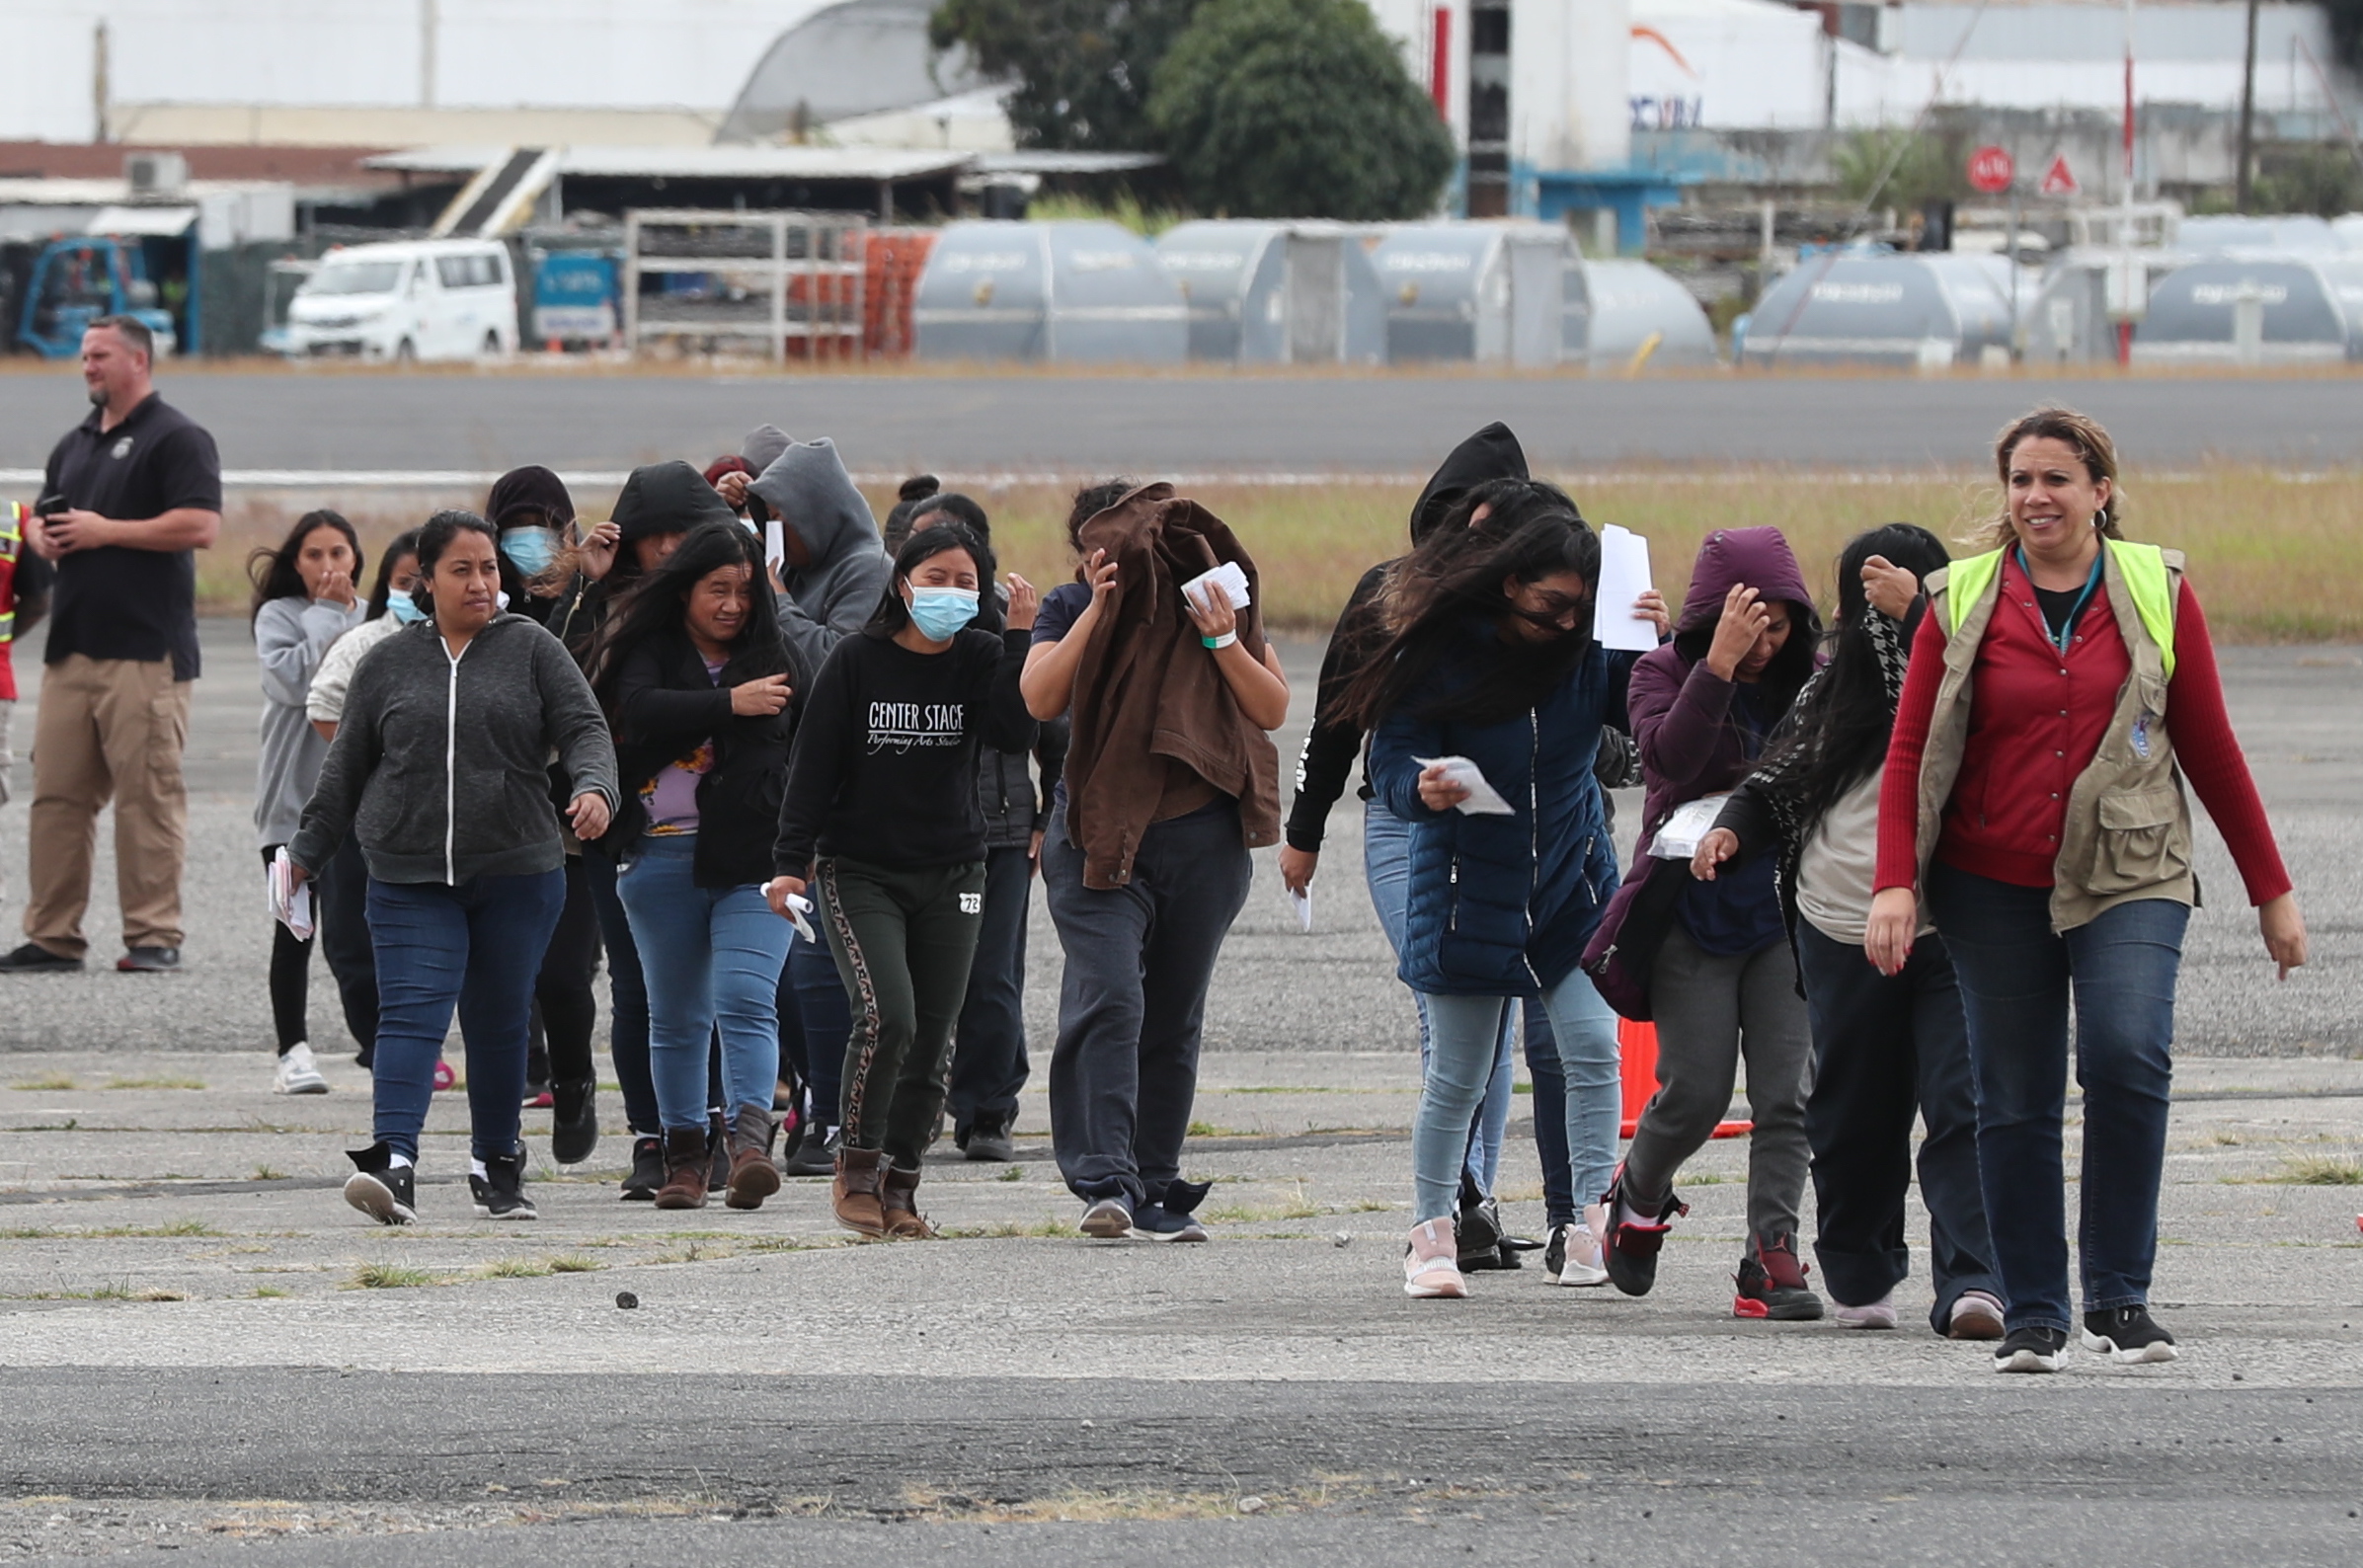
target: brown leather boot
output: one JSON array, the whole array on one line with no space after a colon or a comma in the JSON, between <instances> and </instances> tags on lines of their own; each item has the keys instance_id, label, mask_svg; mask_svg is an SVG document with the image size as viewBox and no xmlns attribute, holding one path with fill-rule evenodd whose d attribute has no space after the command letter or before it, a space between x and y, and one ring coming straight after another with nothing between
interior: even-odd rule
<instances>
[{"instance_id":1,"label":"brown leather boot","mask_svg":"<svg viewBox=\"0 0 2363 1568\"><path fill-rule=\"evenodd\" d=\"M939 1234L923 1215L915 1210L915 1194L921 1174L917 1169L906 1170L890 1164L884 1173L881 1191L881 1200L886 1232L889 1236L902 1239L937 1239Z\"/></svg>"},{"instance_id":2,"label":"brown leather boot","mask_svg":"<svg viewBox=\"0 0 2363 1568\"><path fill-rule=\"evenodd\" d=\"M703 1208L707 1200L707 1178L711 1160L705 1127L665 1130L666 1179L654 1197L656 1209L677 1211Z\"/></svg>"},{"instance_id":3,"label":"brown leather boot","mask_svg":"<svg viewBox=\"0 0 2363 1568\"><path fill-rule=\"evenodd\" d=\"M882 1151L846 1147L839 1149L832 1191L832 1209L838 1225L867 1237L883 1237L887 1232L880 1195L885 1160Z\"/></svg>"},{"instance_id":4,"label":"brown leather boot","mask_svg":"<svg viewBox=\"0 0 2363 1568\"><path fill-rule=\"evenodd\" d=\"M779 1191L781 1176L770 1155L778 1125L767 1108L751 1104L738 1107L729 1139L731 1163L727 1186L726 1206L735 1210L757 1210L765 1198Z\"/></svg>"}]
</instances>

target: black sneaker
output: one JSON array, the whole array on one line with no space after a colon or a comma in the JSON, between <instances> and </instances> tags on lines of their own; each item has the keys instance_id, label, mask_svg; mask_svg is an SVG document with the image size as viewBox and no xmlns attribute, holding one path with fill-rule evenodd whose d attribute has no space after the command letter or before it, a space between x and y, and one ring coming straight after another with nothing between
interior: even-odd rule
<instances>
[{"instance_id":1,"label":"black sneaker","mask_svg":"<svg viewBox=\"0 0 2363 1568\"><path fill-rule=\"evenodd\" d=\"M966 1159L976 1162L1008 1163L1016 1157L1009 1123L1006 1119L980 1116L965 1135L956 1137Z\"/></svg>"},{"instance_id":2,"label":"black sneaker","mask_svg":"<svg viewBox=\"0 0 2363 1568\"><path fill-rule=\"evenodd\" d=\"M2170 1362L2178 1358L2174 1338L2152 1318L2145 1304L2137 1304L2086 1312L2083 1321L2082 1342L2085 1348L2122 1365L2139 1365Z\"/></svg>"},{"instance_id":3,"label":"black sneaker","mask_svg":"<svg viewBox=\"0 0 2363 1568\"><path fill-rule=\"evenodd\" d=\"M622 1183L621 1201L652 1202L665 1179L665 1167L662 1137L643 1137L634 1138L632 1167Z\"/></svg>"},{"instance_id":4,"label":"black sneaker","mask_svg":"<svg viewBox=\"0 0 2363 1568\"><path fill-rule=\"evenodd\" d=\"M2030 1326L2010 1331L1997 1348L1994 1357L1995 1370L1999 1372L2052 1373L2059 1371L2067 1345L2067 1335L2059 1330L2040 1326Z\"/></svg>"},{"instance_id":5,"label":"black sneaker","mask_svg":"<svg viewBox=\"0 0 2363 1568\"><path fill-rule=\"evenodd\" d=\"M1087 1208L1078 1227L1082 1234L1098 1239L1128 1239L1134 1234L1133 1223L1135 1217L1131 1206L1120 1195L1095 1200Z\"/></svg>"},{"instance_id":6,"label":"black sneaker","mask_svg":"<svg viewBox=\"0 0 2363 1568\"><path fill-rule=\"evenodd\" d=\"M1623 1166L1619 1165L1610 1188L1601 1201L1606 1210L1608 1234L1603 1239L1603 1262L1615 1289L1628 1295L1644 1295L1654 1287L1658 1255L1673 1218L1689 1214L1670 1187L1664 1205L1653 1218L1626 1220L1622 1216L1628 1199L1622 1188Z\"/></svg>"},{"instance_id":7,"label":"black sneaker","mask_svg":"<svg viewBox=\"0 0 2363 1568\"><path fill-rule=\"evenodd\" d=\"M1456 1217L1457 1262L1460 1271L1514 1269L1521 1266L1515 1255L1502 1249L1506 1231L1496 1199L1481 1192L1472 1178L1463 1170Z\"/></svg>"},{"instance_id":8,"label":"black sneaker","mask_svg":"<svg viewBox=\"0 0 2363 1568\"><path fill-rule=\"evenodd\" d=\"M4 955L0 955L0 973L66 973L79 972L85 967L82 959L65 957L52 952L31 940Z\"/></svg>"},{"instance_id":9,"label":"black sneaker","mask_svg":"<svg viewBox=\"0 0 2363 1568\"><path fill-rule=\"evenodd\" d=\"M571 1165L587 1160L596 1147L598 1137L595 1077L577 1080L561 1080L553 1086L552 1157L558 1164Z\"/></svg>"},{"instance_id":10,"label":"black sneaker","mask_svg":"<svg viewBox=\"0 0 2363 1568\"><path fill-rule=\"evenodd\" d=\"M1743 1258L1735 1277L1734 1316L1741 1318L1781 1321L1819 1321L1824 1309L1820 1297L1806 1284L1807 1267L1796 1255L1792 1237L1783 1236L1770 1239L1760 1238Z\"/></svg>"},{"instance_id":11,"label":"black sneaker","mask_svg":"<svg viewBox=\"0 0 2363 1568\"><path fill-rule=\"evenodd\" d=\"M393 1165L389 1146L381 1141L361 1150L347 1151L357 1169L344 1186L344 1195L349 1205L387 1225L411 1224L416 1221L415 1195L415 1168L410 1165Z\"/></svg>"},{"instance_id":12,"label":"black sneaker","mask_svg":"<svg viewBox=\"0 0 2363 1568\"><path fill-rule=\"evenodd\" d=\"M524 1154L521 1149L512 1155L487 1157L483 1192L477 1203L477 1212L480 1216L496 1220L529 1221L539 1218L536 1208L523 1192Z\"/></svg>"},{"instance_id":13,"label":"black sneaker","mask_svg":"<svg viewBox=\"0 0 2363 1568\"><path fill-rule=\"evenodd\" d=\"M835 1174L835 1152L838 1129L816 1119L806 1126L803 1137L792 1153L782 1163L783 1175L799 1177L827 1177Z\"/></svg>"},{"instance_id":14,"label":"black sneaker","mask_svg":"<svg viewBox=\"0 0 2363 1568\"><path fill-rule=\"evenodd\" d=\"M128 950L116 964L117 971L124 973L177 973L181 966L181 950L177 947L135 947Z\"/></svg>"},{"instance_id":15,"label":"black sneaker","mask_svg":"<svg viewBox=\"0 0 2363 1568\"><path fill-rule=\"evenodd\" d=\"M1130 1235L1136 1239L1170 1242L1203 1243L1210 1239L1203 1224L1194 1217L1194 1212L1211 1190L1211 1183L1192 1183L1176 1180L1167 1184L1164 1192L1132 1213Z\"/></svg>"}]
</instances>

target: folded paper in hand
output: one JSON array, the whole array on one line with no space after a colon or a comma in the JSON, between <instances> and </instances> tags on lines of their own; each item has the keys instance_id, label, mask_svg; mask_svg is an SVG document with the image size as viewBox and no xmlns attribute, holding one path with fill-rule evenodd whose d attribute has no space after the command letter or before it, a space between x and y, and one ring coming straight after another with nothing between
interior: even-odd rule
<instances>
[{"instance_id":1,"label":"folded paper in hand","mask_svg":"<svg viewBox=\"0 0 2363 1568\"><path fill-rule=\"evenodd\" d=\"M810 900L800 895L790 894L785 899L789 911L789 917L797 933L808 943L818 943L818 937L808 918L814 907Z\"/></svg>"},{"instance_id":2,"label":"folded paper in hand","mask_svg":"<svg viewBox=\"0 0 2363 1568\"><path fill-rule=\"evenodd\" d=\"M1244 570L1235 562L1224 562L1212 570L1188 581L1181 586L1185 596L1197 603L1211 602L1207 596L1219 586L1227 598L1232 610L1236 612L1247 608L1252 601Z\"/></svg>"},{"instance_id":3,"label":"folded paper in hand","mask_svg":"<svg viewBox=\"0 0 2363 1568\"><path fill-rule=\"evenodd\" d=\"M1284 889L1301 930L1307 933L1311 932L1313 919L1309 889Z\"/></svg>"},{"instance_id":4,"label":"folded paper in hand","mask_svg":"<svg viewBox=\"0 0 2363 1568\"><path fill-rule=\"evenodd\" d=\"M1654 837L1650 852L1653 858L1687 860L1694 855L1700 842L1713 827L1728 798L1727 794L1716 794L1688 803L1672 813Z\"/></svg>"},{"instance_id":5,"label":"folded paper in hand","mask_svg":"<svg viewBox=\"0 0 2363 1568\"><path fill-rule=\"evenodd\" d=\"M1609 523L1600 531L1601 564L1595 597L1595 639L1604 650L1647 652L1659 646L1655 623L1635 616L1634 606L1640 595L1652 588L1647 539L1617 525Z\"/></svg>"},{"instance_id":6,"label":"folded paper in hand","mask_svg":"<svg viewBox=\"0 0 2363 1568\"><path fill-rule=\"evenodd\" d=\"M299 940L311 938L315 930L310 885L296 882L286 848L282 844L267 869L267 886L270 911L274 919L283 925Z\"/></svg>"},{"instance_id":7,"label":"folded paper in hand","mask_svg":"<svg viewBox=\"0 0 2363 1568\"><path fill-rule=\"evenodd\" d=\"M1456 808L1465 815L1514 815L1514 809L1485 778L1477 764L1467 757L1455 755L1435 758L1414 758L1423 769L1440 766L1445 769L1447 781L1466 789L1469 795Z\"/></svg>"}]
</instances>

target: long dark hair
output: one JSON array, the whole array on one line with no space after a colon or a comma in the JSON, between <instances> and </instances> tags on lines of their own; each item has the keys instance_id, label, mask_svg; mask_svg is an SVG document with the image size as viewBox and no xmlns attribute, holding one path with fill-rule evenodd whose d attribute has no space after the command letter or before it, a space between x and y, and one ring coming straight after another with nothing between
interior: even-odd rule
<instances>
[{"instance_id":1,"label":"long dark hair","mask_svg":"<svg viewBox=\"0 0 2363 1568\"><path fill-rule=\"evenodd\" d=\"M440 556L463 531L480 534L493 545L506 585L512 570L504 557L498 555L498 531L479 514L460 509L437 510L417 532L415 546L421 579L412 595L415 604L430 616L433 613L433 595L427 582Z\"/></svg>"},{"instance_id":2,"label":"long dark hair","mask_svg":"<svg viewBox=\"0 0 2363 1568\"><path fill-rule=\"evenodd\" d=\"M713 521L695 526L658 568L646 575L599 632L588 661L590 681L601 702L613 715L617 675L632 650L652 636L684 631L686 599L696 584L713 571L742 566L749 569L749 612L733 644L721 680L726 686L788 671L789 662L759 536L740 523Z\"/></svg>"},{"instance_id":3,"label":"long dark hair","mask_svg":"<svg viewBox=\"0 0 2363 1568\"><path fill-rule=\"evenodd\" d=\"M398 535L385 546L367 605L366 619L376 620L387 612L393 575L403 556L416 554L421 530L412 528Z\"/></svg>"},{"instance_id":4,"label":"long dark hair","mask_svg":"<svg viewBox=\"0 0 2363 1568\"><path fill-rule=\"evenodd\" d=\"M1100 512L1112 507L1141 486L1141 481L1119 476L1085 484L1076 490L1071 499L1066 530L1070 545L1079 557L1083 552L1080 537L1081 528Z\"/></svg>"},{"instance_id":5,"label":"long dark hair","mask_svg":"<svg viewBox=\"0 0 2363 1568\"><path fill-rule=\"evenodd\" d=\"M250 553L246 567L255 590L250 611L250 625L265 604L276 598L309 595L296 564L304 541L315 530L326 527L340 531L353 551L354 580L362 575L365 559L353 525L338 511L322 509L302 513L278 547L258 547Z\"/></svg>"},{"instance_id":6,"label":"long dark hair","mask_svg":"<svg viewBox=\"0 0 2363 1568\"><path fill-rule=\"evenodd\" d=\"M1790 711L1763 761L1767 767L1784 763L1796 776L1798 822L1816 825L1842 797L1871 776L1884 760L1892 729L1903 648L1899 627L1873 628L1881 613L1870 606L1861 579L1863 564L1876 555L1922 579L1948 564L1947 550L1933 532L1899 521L1864 532L1848 543L1837 564L1837 613L1824 642L1828 661ZM1883 661L1880 642L1890 650Z\"/></svg>"},{"instance_id":7,"label":"long dark hair","mask_svg":"<svg viewBox=\"0 0 2363 1568\"><path fill-rule=\"evenodd\" d=\"M1500 723L1529 709L1568 679L1593 647L1589 617L1539 643L1500 635L1515 620L1528 617L1505 592L1505 582L1530 583L1570 571L1596 587L1600 565L1599 544L1571 499L1557 487L1541 481L1503 479L1480 484L1461 497L1422 544L1393 568L1380 597L1374 652L1344 689L1340 712L1371 731L1400 708L1425 721L1450 719L1478 726ZM1480 507L1488 510L1482 521L1469 521Z\"/></svg>"},{"instance_id":8,"label":"long dark hair","mask_svg":"<svg viewBox=\"0 0 2363 1568\"><path fill-rule=\"evenodd\" d=\"M969 552L978 572L981 609L994 583L997 565L989 546L963 523L946 522L912 533L896 555L889 583L876 612L862 630L866 636L889 641L909 623L908 608L897 588L925 560L957 549Z\"/></svg>"}]
</instances>

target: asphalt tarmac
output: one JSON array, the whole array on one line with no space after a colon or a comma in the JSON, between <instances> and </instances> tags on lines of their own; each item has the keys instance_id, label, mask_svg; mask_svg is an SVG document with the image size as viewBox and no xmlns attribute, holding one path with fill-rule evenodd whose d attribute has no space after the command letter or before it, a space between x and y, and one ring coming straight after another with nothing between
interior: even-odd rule
<instances>
[{"instance_id":1,"label":"asphalt tarmac","mask_svg":"<svg viewBox=\"0 0 2363 1568\"><path fill-rule=\"evenodd\" d=\"M525 462L605 473L668 457L707 461L765 420L803 437L832 435L857 471L1197 474L1285 471L1423 474L1453 438L1495 418L1517 429L1536 469L1560 471L1607 464L1757 463L1884 468L1984 467L1994 431L2037 403L2066 402L2102 420L2132 468L2179 467L2211 458L2311 467L2363 462L2363 377L1782 376L1721 374L1634 379L1482 373L1270 375L1208 373L630 374L585 366L561 375L522 365L486 371L225 370L167 364L158 382L166 397L212 431L229 469L495 472ZM58 434L84 413L74 368L14 363L0 373L0 469L39 469Z\"/></svg>"}]
</instances>

